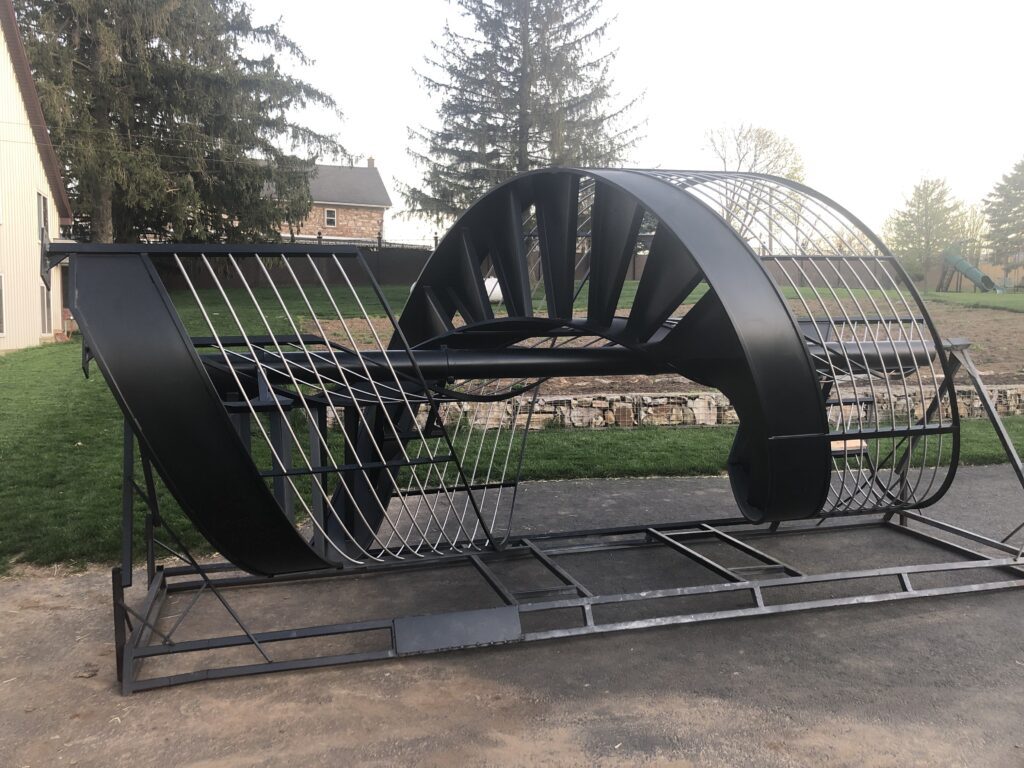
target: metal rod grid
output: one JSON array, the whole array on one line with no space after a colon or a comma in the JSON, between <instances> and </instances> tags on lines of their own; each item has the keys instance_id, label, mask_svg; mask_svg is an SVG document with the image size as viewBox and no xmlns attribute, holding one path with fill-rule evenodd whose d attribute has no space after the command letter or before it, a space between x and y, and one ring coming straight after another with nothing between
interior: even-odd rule
<instances>
[{"instance_id":1,"label":"metal rod grid","mask_svg":"<svg viewBox=\"0 0 1024 768\"><path fill-rule=\"evenodd\" d=\"M959 451L959 433L954 390L944 385L950 369L940 341L910 281L891 254L862 224L834 203L792 182L756 174L653 171L654 175L696 197L717 212L761 259L797 322L819 376L830 429L833 468L828 498L820 514L827 516L857 514L888 508L927 506L943 494L952 479Z\"/></svg>"},{"instance_id":2,"label":"metal rod grid","mask_svg":"<svg viewBox=\"0 0 1024 768\"><path fill-rule=\"evenodd\" d=\"M495 596L496 607L416 616L400 616L272 629L175 641L156 628L163 626L160 612L169 595L189 595L208 587L229 597L237 588L283 582L239 574L226 564L159 569L142 606L132 614L139 619L119 650L124 693L212 679L386 659L463 647L561 638L591 634L944 595L985 592L1024 587L1024 559L1009 546L980 535L960 536L963 532L924 516L914 515L915 528L874 519L822 528L803 523L790 525L773 533L752 530L746 521L701 520L662 525L548 534L537 540L513 538L502 552L471 553L425 562L374 564L328 576L322 574L296 575L293 580L340 577L470 565ZM940 548L950 548L964 559L807 574L771 555L754 542L795 535L852 531L880 531L892 536L917 536ZM663 546L723 577L724 581L626 592L602 592L591 588L562 557ZM257 645L267 657L261 662L202 668L186 672L145 674L149 660ZM279 659L273 645L292 640L377 632L378 644L374 649ZM662 600L745 594L748 605L682 611L675 604L644 618L621 619L595 612L615 606L661 605ZM504 563L532 560L556 577L565 587L513 588L497 571ZM893 588L869 589L845 596L814 599L782 597L788 588L827 583L864 584L890 578ZM749 578L738 574L757 570L730 567L695 549L709 542L721 542L774 568ZM542 614L560 617L553 628L529 629L526 617ZM944 574L952 580L943 586L921 587L914 579L930 574ZM984 569L1001 575L990 579L964 583L955 576ZM993 551L989 555L958 542L979 543ZM954 534L944 540L928 531ZM580 619L564 618L575 610ZM115 569L115 586L121 582Z\"/></svg>"},{"instance_id":3,"label":"metal rod grid","mask_svg":"<svg viewBox=\"0 0 1024 768\"><path fill-rule=\"evenodd\" d=\"M140 606L132 607L124 598L132 577L119 566L113 570L112 580L118 671L124 693L213 679L387 659L466 647L562 638L599 633L936 596L996 591L1024 587L1024 548L1010 542L1020 525L1000 540L909 510L848 522L829 520L790 523L765 529L739 517L545 533L509 538L503 550L435 554L416 559L369 559L346 570L320 571L268 578L245 574L228 562L202 563L192 556L161 517L150 463L142 452L144 485L134 482L134 443L126 426L124 473L127 504L121 520L126 534L134 528L133 500L138 495L146 504L148 591ZM254 618L234 605L235 589L317 580L429 571L469 565L495 597L496 606L415 616L396 616L324 623L285 627L267 627L265 609ZM960 559L810 573L791 555L784 561L765 546L792 536L825 536L866 531L909 537L955 555ZM600 590L590 583L578 557L655 547L674 552L722 579L658 589ZM189 617L203 597L214 597L242 632L227 635L189 634ZM376 647L300 655L276 652L277 644L293 640L369 635ZM531 560L560 584L511 584L501 572L503 565ZM251 663L204 666L203 652L250 648L262 659ZM804 594L785 596L793 588L840 583L866 586L842 597L809 598ZM150 666L183 655L197 659L198 668L161 674ZM953 345L955 354L977 387L981 383L963 343ZM170 567L156 566L152 553L159 546L185 563ZM703 547L724 544L728 553L754 561L754 565L736 564ZM729 598L730 602L719 607L696 604L687 609L687 598ZM1019 478L1023 476L1020 459L1010 444L1006 452ZM643 615L632 618L608 612L633 606ZM154 536L166 528L175 546L164 545ZM180 600L173 615L163 615L171 595ZM969 575L983 571L997 573L999 578L976 580ZM537 628L533 616L556 617ZM929 585L925 578L949 579L938 586ZM994 410L989 413L998 432L999 422ZM878 587L878 580L889 580L891 587ZM132 563L130 545L123 562ZM486 538L473 543L486 547Z\"/></svg>"},{"instance_id":4,"label":"metal rod grid","mask_svg":"<svg viewBox=\"0 0 1024 768\"><path fill-rule=\"evenodd\" d=\"M439 384L397 369L390 360L402 338L382 292L360 258L334 253L264 252L251 254L172 253L171 264L187 290L174 294L179 315L189 321L195 344L215 351L203 359L222 384L222 399L233 412L255 461L272 466L262 473L286 512L298 508L292 519L329 561L352 564L389 557L399 559L479 547L477 541L507 536L514 496L515 476L523 443L515 413L510 428L486 415L470 419L460 403L441 402L435 392ZM416 359L406 347L407 357L416 369ZM490 409L505 408L505 403L488 403Z\"/></svg>"}]
</instances>

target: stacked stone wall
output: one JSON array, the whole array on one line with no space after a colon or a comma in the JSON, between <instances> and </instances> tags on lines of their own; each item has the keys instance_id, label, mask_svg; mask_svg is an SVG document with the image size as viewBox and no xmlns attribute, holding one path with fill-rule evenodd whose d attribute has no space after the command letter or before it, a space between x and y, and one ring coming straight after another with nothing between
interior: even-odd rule
<instances>
[{"instance_id":1,"label":"stacked stone wall","mask_svg":"<svg viewBox=\"0 0 1024 768\"><path fill-rule=\"evenodd\" d=\"M552 426L571 428L598 429L613 427L662 426L709 426L738 423L735 411L725 396L717 392L696 392L692 393L618 394L574 396L566 395L541 396L536 402L529 423L530 429L540 429ZM467 403L458 406L468 411L467 416L479 426L510 426L514 419L519 427L526 427L531 397L520 397L496 405ZM1024 385L995 385L987 388L1001 416L1024 416ZM986 418L985 412L980 398L972 387L957 387L957 395L961 418ZM895 396L891 411L897 415L918 419L924 413L919 392L908 397L903 394ZM872 405L862 405L859 418L867 422L873 420ZM857 413L845 413L845 418L856 423ZM889 407L885 407L883 413L890 413Z\"/></svg>"}]
</instances>

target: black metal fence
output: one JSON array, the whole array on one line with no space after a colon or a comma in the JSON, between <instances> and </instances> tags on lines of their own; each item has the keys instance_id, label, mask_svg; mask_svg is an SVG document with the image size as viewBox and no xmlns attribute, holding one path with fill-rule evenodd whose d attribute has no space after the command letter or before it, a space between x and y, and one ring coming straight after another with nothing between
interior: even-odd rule
<instances>
[{"instance_id":1,"label":"black metal fence","mask_svg":"<svg viewBox=\"0 0 1024 768\"><path fill-rule=\"evenodd\" d=\"M362 273L349 276L355 285L367 285L370 273L380 285L412 285L422 270L431 250L418 247L390 247L376 248L363 245L362 249L369 274ZM168 290L174 291L185 290L188 286L184 277L178 269L163 260L156 260L155 263ZM192 261L186 265L194 287L203 289L216 287L209 272ZM255 287L265 287L271 284L265 273L250 261L244 261L241 266L249 285ZM267 263L267 271L273 280L291 280L283 262L279 264ZM241 280L233 269L225 269L221 280L222 285L229 288L240 287ZM311 266L299 264L292 267L299 270L299 280L313 279ZM330 284L340 282L342 278L335 270L321 269Z\"/></svg>"}]
</instances>

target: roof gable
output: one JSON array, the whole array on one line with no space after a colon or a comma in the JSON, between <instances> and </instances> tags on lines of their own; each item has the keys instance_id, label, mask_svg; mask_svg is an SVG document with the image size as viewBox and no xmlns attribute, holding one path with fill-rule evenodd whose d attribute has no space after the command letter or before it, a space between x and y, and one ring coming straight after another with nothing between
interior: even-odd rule
<instances>
[{"instance_id":1,"label":"roof gable","mask_svg":"<svg viewBox=\"0 0 1024 768\"><path fill-rule=\"evenodd\" d=\"M315 202L384 207L391 207L392 204L377 167L322 165L318 164L309 182L311 199Z\"/></svg>"},{"instance_id":2,"label":"roof gable","mask_svg":"<svg viewBox=\"0 0 1024 768\"><path fill-rule=\"evenodd\" d=\"M18 27L12 0L0 0L0 33L6 42L6 48L12 62L19 89L48 182L55 197L54 201L61 223L70 223L72 215L71 207L63 181L60 163L53 148L33 79L30 65Z\"/></svg>"}]
</instances>

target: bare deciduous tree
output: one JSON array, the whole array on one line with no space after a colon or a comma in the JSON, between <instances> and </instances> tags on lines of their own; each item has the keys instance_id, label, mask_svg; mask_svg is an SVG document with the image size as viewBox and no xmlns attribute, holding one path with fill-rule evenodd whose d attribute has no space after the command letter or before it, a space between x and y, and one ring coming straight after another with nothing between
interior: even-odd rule
<instances>
[{"instance_id":1,"label":"bare deciduous tree","mask_svg":"<svg viewBox=\"0 0 1024 768\"><path fill-rule=\"evenodd\" d=\"M960 243L962 256L976 267L985 254L986 239L988 235L988 226L984 210L981 205L965 205L956 223L956 235Z\"/></svg>"},{"instance_id":2,"label":"bare deciduous tree","mask_svg":"<svg viewBox=\"0 0 1024 768\"><path fill-rule=\"evenodd\" d=\"M796 181L804 181L804 167L802 158L793 142L770 129L745 124L734 128L723 128L708 131L706 135L708 146L721 164L721 170L760 173L779 176Z\"/></svg>"},{"instance_id":3,"label":"bare deciduous tree","mask_svg":"<svg viewBox=\"0 0 1024 768\"><path fill-rule=\"evenodd\" d=\"M709 130L706 135L708 146L724 171L758 173L782 177L796 181L803 181L804 173L803 161L793 141L769 129L746 124L737 127ZM742 181L728 182L721 201L721 212L726 221L745 239L749 239L757 223L753 218L753 211L763 208L765 204L793 226L791 236L797 240L802 238L800 223L801 209L799 198L787 190L761 186L756 187L756 200L751 199L751 187ZM773 224L769 224L767 235L768 251L774 251L776 236Z\"/></svg>"}]
</instances>

